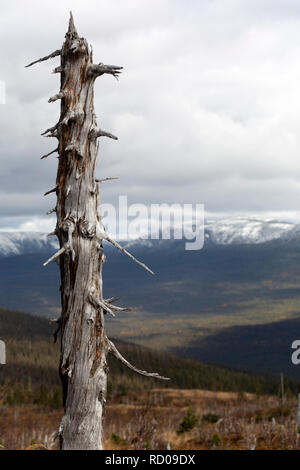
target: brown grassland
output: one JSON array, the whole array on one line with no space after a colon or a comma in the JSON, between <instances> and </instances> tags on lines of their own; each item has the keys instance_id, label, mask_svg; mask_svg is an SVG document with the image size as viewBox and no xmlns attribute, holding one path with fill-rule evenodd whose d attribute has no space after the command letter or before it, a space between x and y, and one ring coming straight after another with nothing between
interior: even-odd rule
<instances>
[{"instance_id":1,"label":"brown grassland","mask_svg":"<svg viewBox=\"0 0 300 470\"><path fill-rule=\"evenodd\" d=\"M171 389L155 389L128 394L110 399L106 409L104 445L105 449L161 450L166 449L214 449L251 450L260 449L300 449L299 432L296 425L297 407L296 398L290 396L283 405L279 397L244 393L206 391L197 389L183 390ZM62 414L62 409L52 410L46 407L28 404L21 406L2 406L0 410L0 444L2 449L35 449L39 443L52 450L57 449L57 443L53 443L53 437L58 427Z\"/></svg>"}]
</instances>

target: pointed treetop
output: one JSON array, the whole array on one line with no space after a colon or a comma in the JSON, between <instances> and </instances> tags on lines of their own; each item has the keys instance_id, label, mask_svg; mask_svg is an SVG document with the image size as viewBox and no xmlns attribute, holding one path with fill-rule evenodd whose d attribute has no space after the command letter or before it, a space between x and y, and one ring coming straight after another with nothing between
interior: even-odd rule
<instances>
[{"instance_id":1,"label":"pointed treetop","mask_svg":"<svg viewBox=\"0 0 300 470\"><path fill-rule=\"evenodd\" d=\"M72 11L70 11L70 15L69 26L68 33L71 34L79 36L78 35L74 22L74 20L73 16Z\"/></svg>"}]
</instances>

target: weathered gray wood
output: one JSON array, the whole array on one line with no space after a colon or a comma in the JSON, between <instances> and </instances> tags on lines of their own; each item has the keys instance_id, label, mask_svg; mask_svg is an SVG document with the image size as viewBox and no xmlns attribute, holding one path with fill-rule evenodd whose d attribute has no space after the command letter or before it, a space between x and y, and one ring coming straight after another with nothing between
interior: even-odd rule
<instances>
[{"instance_id":1,"label":"weathered gray wood","mask_svg":"<svg viewBox=\"0 0 300 470\"><path fill-rule=\"evenodd\" d=\"M116 347L113 342L108 340L109 344L109 350L112 354L129 368L135 372L141 375L145 376L159 379L164 380L170 380L169 378L161 376L157 373L150 373L146 371L141 370L129 363L121 354Z\"/></svg>"},{"instance_id":2,"label":"weathered gray wood","mask_svg":"<svg viewBox=\"0 0 300 470\"><path fill-rule=\"evenodd\" d=\"M105 260L102 242L107 240L152 274L152 271L107 235L101 219L99 187L96 183L94 174L98 148L97 138L104 136L117 140L115 136L98 128L94 108L94 83L96 78L106 73L118 77L122 67L93 64L92 52L85 39L78 36L71 13L68 31L62 49L29 65L60 55L61 61L60 67L54 70L61 72L61 84L59 93L49 99L49 103L61 99L61 112L59 123L45 131L43 135L47 137L57 137L59 144L58 149L59 155L56 188L45 193L57 192L57 206L47 213L57 212L57 222L55 230L51 235L56 235L59 240L60 248L44 265L56 260L59 264L61 277L61 297L62 311L57 330L54 334L54 340L61 333L60 375L63 388L63 398L65 413L57 434L63 450L96 450L102 448L102 415L106 400L107 368L107 355L110 351L129 368L142 375L165 379L157 374L139 370L126 361L106 336L104 326L104 314L108 313L115 317L115 312L122 312L130 309L112 305L113 299L104 300L102 289L102 266Z\"/></svg>"},{"instance_id":3,"label":"weathered gray wood","mask_svg":"<svg viewBox=\"0 0 300 470\"><path fill-rule=\"evenodd\" d=\"M0 341L0 364L6 364L6 347L5 343L1 340Z\"/></svg>"},{"instance_id":4,"label":"weathered gray wood","mask_svg":"<svg viewBox=\"0 0 300 470\"><path fill-rule=\"evenodd\" d=\"M95 129L95 130L92 135L92 137L96 138L99 137L106 137L110 138L114 140L118 140L118 137L117 137L112 134L101 129Z\"/></svg>"},{"instance_id":5,"label":"weathered gray wood","mask_svg":"<svg viewBox=\"0 0 300 470\"><path fill-rule=\"evenodd\" d=\"M119 179L119 177L104 177L106 178L98 179L96 177L95 181L98 183L100 183L113 180Z\"/></svg>"},{"instance_id":6,"label":"weathered gray wood","mask_svg":"<svg viewBox=\"0 0 300 470\"><path fill-rule=\"evenodd\" d=\"M33 62L32 62L25 67L27 68L31 66L40 62L42 62L48 60L48 59L56 57L60 55L61 54L61 50L57 50L52 53L48 55Z\"/></svg>"},{"instance_id":7,"label":"weathered gray wood","mask_svg":"<svg viewBox=\"0 0 300 470\"><path fill-rule=\"evenodd\" d=\"M42 156L41 159L44 159L57 152L59 152L59 147L57 147L57 148L50 152L45 155Z\"/></svg>"}]
</instances>

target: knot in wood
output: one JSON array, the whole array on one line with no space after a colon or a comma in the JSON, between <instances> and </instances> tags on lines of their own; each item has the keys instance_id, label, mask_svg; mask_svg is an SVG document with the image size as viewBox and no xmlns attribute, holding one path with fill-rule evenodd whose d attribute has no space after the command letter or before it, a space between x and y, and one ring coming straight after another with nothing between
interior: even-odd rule
<instances>
[{"instance_id":1,"label":"knot in wood","mask_svg":"<svg viewBox=\"0 0 300 470\"><path fill-rule=\"evenodd\" d=\"M80 231L83 237L86 238L93 238L96 234L96 225L92 224L91 224L87 221L85 220L80 223Z\"/></svg>"}]
</instances>

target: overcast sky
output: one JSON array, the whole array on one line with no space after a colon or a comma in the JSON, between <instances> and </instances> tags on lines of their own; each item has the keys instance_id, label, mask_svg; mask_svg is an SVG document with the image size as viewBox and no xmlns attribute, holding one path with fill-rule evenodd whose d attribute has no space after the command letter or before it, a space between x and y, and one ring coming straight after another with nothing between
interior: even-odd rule
<instances>
[{"instance_id":1,"label":"overcast sky","mask_svg":"<svg viewBox=\"0 0 300 470\"><path fill-rule=\"evenodd\" d=\"M113 77L105 76L96 80L95 105L99 123L102 128L119 136L119 142L101 139L97 177L120 176L120 181L102 184L102 201L117 204L117 195L128 195L129 203L204 203L209 214L281 213L282 217L298 213L300 206L300 0L56 0L52 1L12 0L1 4L0 27L0 79L6 83L6 104L0 105L0 229L47 230L54 222L44 215L55 203L54 196L43 197L43 193L55 185L57 159L53 156L41 161L40 156L55 148L54 140L42 138L40 133L58 121L59 103L47 104L48 98L59 91L59 75L50 73L59 63L58 57L25 70L24 65L59 48L63 41L71 8L79 34L93 45L95 61L125 66L118 83Z\"/></svg>"}]
</instances>

